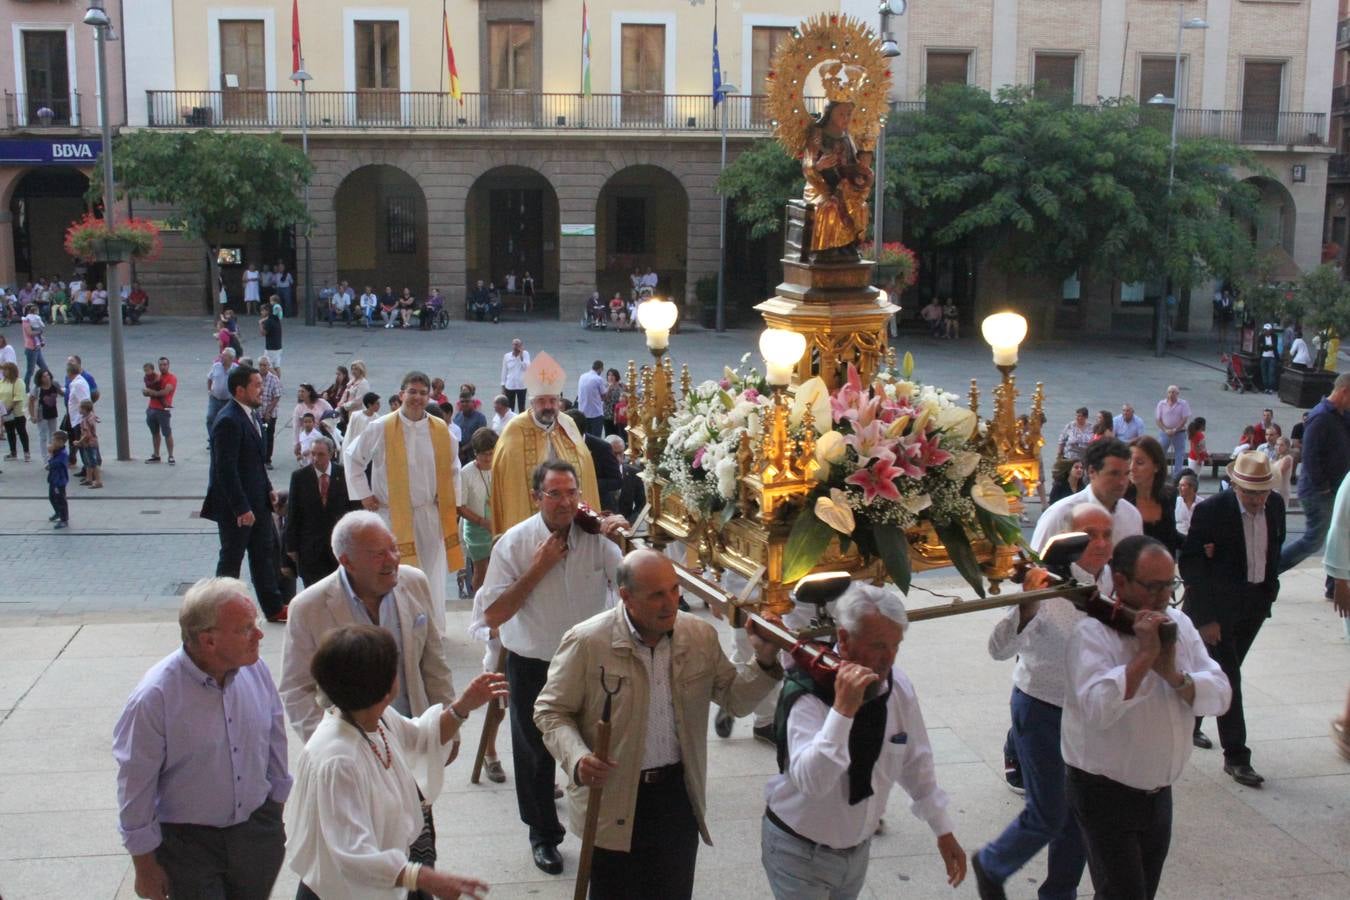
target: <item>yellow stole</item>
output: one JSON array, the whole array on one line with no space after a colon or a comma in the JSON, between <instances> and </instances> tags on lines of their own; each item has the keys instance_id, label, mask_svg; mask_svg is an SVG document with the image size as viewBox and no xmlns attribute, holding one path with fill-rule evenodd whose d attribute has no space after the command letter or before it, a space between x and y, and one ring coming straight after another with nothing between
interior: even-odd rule
<instances>
[{"instance_id":1,"label":"yellow stole","mask_svg":"<svg viewBox=\"0 0 1350 900\"><path fill-rule=\"evenodd\" d=\"M400 415L396 413L386 417L384 428L385 465L392 529L404 564L420 567L416 547L410 492L407 456ZM452 460L452 443L448 426L440 418L428 416L430 437L435 461L437 505L448 567L453 572L463 567L463 557L459 544L457 507Z\"/></svg>"}]
</instances>

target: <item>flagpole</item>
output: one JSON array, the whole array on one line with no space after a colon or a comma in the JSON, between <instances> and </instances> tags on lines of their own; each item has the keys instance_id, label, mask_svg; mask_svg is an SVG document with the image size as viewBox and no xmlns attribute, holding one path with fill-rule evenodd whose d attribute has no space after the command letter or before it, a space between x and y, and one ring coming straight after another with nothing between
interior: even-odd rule
<instances>
[{"instance_id":1,"label":"flagpole","mask_svg":"<svg viewBox=\"0 0 1350 900\"><path fill-rule=\"evenodd\" d=\"M447 58L446 44L447 8L446 0L442 1L442 28L440 29L441 37L440 65L437 66L440 70L438 85L438 127L444 127L444 82L446 70L444 63Z\"/></svg>"}]
</instances>

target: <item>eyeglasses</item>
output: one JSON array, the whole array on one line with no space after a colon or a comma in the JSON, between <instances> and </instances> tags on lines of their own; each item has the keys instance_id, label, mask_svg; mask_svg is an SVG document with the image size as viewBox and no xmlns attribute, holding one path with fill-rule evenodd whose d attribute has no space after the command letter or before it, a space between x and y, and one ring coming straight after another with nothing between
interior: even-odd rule
<instances>
[{"instance_id":1,"label":"eyeglasses","mask_svg":"<svg viewBox=\"0 0 1350 900\"><path fill-rule=\"evenodd\" d=\"M555 501L565 499L570 501L577 499L580 495L579 490L574 490L562 491L556 490L540 491L541 496L550 500Z\"/></svg>"},{"instance_id":2,"label":"eyeglasses","mask_svg":"<svg viewBox=\"0 0 1350 900\"><path fill-rule=\"evenodd\" d=\"M1166 593L1173 594L1183 584L1180 578L1174 578L1162 581L1145 581L1137 579L1127 575L1126 577L1133 581L1146 591L1152 594Z\"/></svg>"}]
</instances>

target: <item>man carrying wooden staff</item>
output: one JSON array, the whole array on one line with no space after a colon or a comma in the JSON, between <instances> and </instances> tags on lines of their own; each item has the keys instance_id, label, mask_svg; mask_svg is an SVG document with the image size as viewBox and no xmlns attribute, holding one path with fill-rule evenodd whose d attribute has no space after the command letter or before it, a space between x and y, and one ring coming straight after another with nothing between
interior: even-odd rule
<instances>
[{"instance_id":1,"label":"man carrying wooden staff","mask_svg":"<svg viewBox=\"0 0 1350 900\"><path fill-rule=\"evenodd\" d=\"M713 700L736 716L748 714L784 675L773 645L752 633L756 661L739 669L724 656L715 628L696 617L679 611L680 583L673 564L660 553L642 548L625 556L616 576L622 603L570 629L552 659L546 683L537 698L534 718L547 747L571 778L568 788L571 830L582 835L590 787L602 787L589 892L592 899L641 897L656 900L686 900L692 896L698 838L711 842L704 820L708 710ZM612 703L613 746L608 759L593 753L605 697L599 675L601 664L610 679L623 676L623 690Z\"/></svg>"}]
</instances>

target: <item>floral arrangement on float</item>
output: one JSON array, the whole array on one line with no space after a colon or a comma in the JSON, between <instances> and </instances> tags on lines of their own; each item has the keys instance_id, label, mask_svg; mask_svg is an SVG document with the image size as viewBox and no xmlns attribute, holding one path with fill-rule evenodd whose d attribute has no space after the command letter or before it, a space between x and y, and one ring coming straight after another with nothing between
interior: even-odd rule
<instances>
[{"instance_id":1,"label":"floral arrangement on float","mask_svg":"<svg viewBox=\"0 0 1350 900\"><path fill-rule=\"evenodd\" d=\"M913 380L913 358L907 353L899 370L882 370L871 385L863 385L856 369L850 365L847 380L831 393L818 376L796 387L787 427L792 440L814 437L817 483L796 515L784 550L783 582L793 582L812 570L836 538L843 554L855 548L865 561L880 559L891 579L906 593L911 581L910 541L932 531L964 578L983 596L984 584L973 541L985 538L993 546L1019 544L1024 539L1010 501L1018 492L1001 478L977 416L945 390ZM726 369L720 382L707 381L690 390L675 415L657 473L669 481L689 511L730 519L735 513L742 461L738 451L744 434L755 440L771 412L772 396L756 370Z\"/></svg>"},{"instance_id":2,"label":"floral arrangement on float","mask_svg":"<svg viewBox=\"0 0 1350 900\"><path fill-rule=\"evenodd\" d=\"M155 258L163 248L159 229L148 219L132 218L116 221L110 229L103 219L88 213L67 229L64 244L67 253L87 262L121 262L129 259L146 260Z\"/></svg>"}]
</instances>

